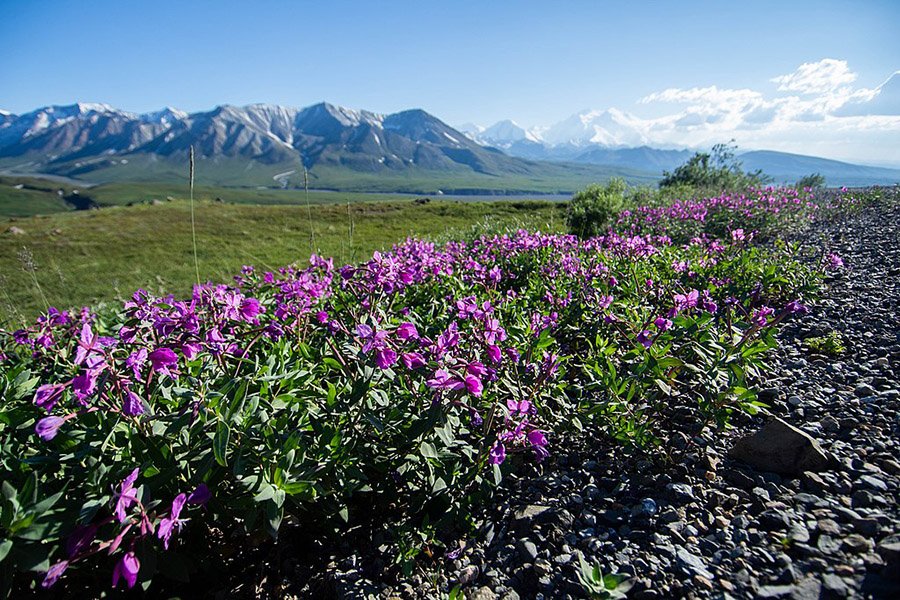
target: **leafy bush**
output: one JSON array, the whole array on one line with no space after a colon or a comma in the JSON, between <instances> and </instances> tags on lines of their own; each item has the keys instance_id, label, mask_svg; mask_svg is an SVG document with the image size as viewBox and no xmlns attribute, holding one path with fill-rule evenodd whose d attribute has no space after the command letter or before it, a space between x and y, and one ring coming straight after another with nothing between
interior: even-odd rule
<instances>
[{"instance_id":1,"label":"leafy bush","mask_svg":"<svg viewBox=\"0 0 900 600\"><path fill-rule=\"evenodd\" d=\"M616 216L624 207L627 186L622 178L613 178L605 185L593 184L575 194L569 204L567 219L568 230L582 239L593 237L605 232Z\"/></svg>"},{"instance_id":2,"label":"leafy bush","mask_svg":"<svg viewBox=\"0 0 900 600\"><path fill-rule=\"evenodd\" d=\"M846 350L842 337L837 331L830 331L827 335L805 338L804 343L812 352L826 355L834 357L844 354Z\"/></svg>"},{"instance_id":3,"label":"leafy bush","mask_svg":"<svg viewBox=\"0 0 900 600\"><path fill-rule=\"evenodd\" d=\"M660 212L637 233L629 216L618 222L622 231L590 239L517 231L439 245L412 239L359 265L339 268L315 256L308 267L260 273L247 266L232 285L199 285L187 301L138 292L117 313L50 311L30 328L0 335L0 461L4 474L0 510L0 559L5 576L23 587L35 582L14 573L41 572L44 585L79 577L92 581L98 565L106 565L120 584L149 586L155 573L183 579L207 562L212 550L204 535L213 529L245 533L241 543L252 544L260 532L275 536L285 520L334 533L363 514L379 514L402 550L398 560L409 562L444 523L462 521L472 503L486 498L508 470L549 456L560 431L590 424L633 447L666 456L666 424L676 409L694 413L697 427L727 424L734 411L754 412L759 405L751 388L779 322L805 310L799 300L810 297L821 277L798 260L796 246L759 247L738 227L720 239L702 234L680 244L665 233L679 220L691 221L691 211ZM791 205L772 191L762 200L732 211L735 226L772 206ZM611 206L622 198L621 184L603 187L598 204Z\"/></svg>"},{"instance_id":4,"label":"leafy bush","mask_svg":"<svg viewBox=\"0 0 900 600\"><path fill-rule=\"evenodd\" d=\"M740 190L752 186L760 186L768 180L760 170L753 172L744 172L741 163L735 159L736 146L725 144L716 144L709 153L698 152L670 173L666 171L658 186L662 189L677 186L688 186L698 193Z\"/></svg>"},{"instance_id":5,"label":"leafy bush","mask_svg":"<svg viewBox=\"0 0 900 600\"><path fill-rule=\"evenodd\" d=\"M826 177L818 173L812 173L814 174L807 175L803 177L796 183L795 188L801 190L805 189L818 190L824 188L826 184Z\"/></svg>"}]
</instances>

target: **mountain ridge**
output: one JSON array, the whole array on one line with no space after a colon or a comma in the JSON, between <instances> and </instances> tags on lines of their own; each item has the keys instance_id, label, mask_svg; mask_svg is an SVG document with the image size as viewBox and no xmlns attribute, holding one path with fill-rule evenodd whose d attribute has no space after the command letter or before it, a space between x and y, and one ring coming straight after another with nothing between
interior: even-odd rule
<instances>
[{"instance_id":1,"label":"mountain ridge","mask_svg":"<svg viewBox=\"0 0 900 600\"><path fill-rule=\"evenodd\" d=\"M120 110L107 104L82 102L42 107L20 115L0 114L0 168L8 172L40 172L90 181L178 179L191 148L206 167L199 174L210 182L231 185L297 186L305 169L314 185L336 189L357 189L363 185L429 192L446 187L485 190L569 192L591 182L619 175L634 183L649 183L688 159L691 150L659 149L645 144L628 114L616 110L584 111L543 130L527 130L510 120L461 132L420 108L385 114L342 107L324 101L302 108L260 103L241 106L222 104L209 110L190 113L171 107L141 114ZM859 165L782 153L750 155L768 166L762 170L789 181L814 171L821 171L832 184L862 185L900 181L900 170Z\"/></svg>"}]
</instances>

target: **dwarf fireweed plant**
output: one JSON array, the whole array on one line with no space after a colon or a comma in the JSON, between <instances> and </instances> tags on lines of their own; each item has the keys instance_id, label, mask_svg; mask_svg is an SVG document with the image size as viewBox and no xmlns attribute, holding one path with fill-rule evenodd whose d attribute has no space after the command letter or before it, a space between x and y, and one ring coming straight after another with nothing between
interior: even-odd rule
<instances>
[{"instance_id":1,"label":"dwarf fireweed plant","mask_svg":"<svg viewBox=\"0 0 900 600\"><path fill-rule=\"evenodd\" d=\"M634 227L633 214L620 216L620 229L591 239L519 231L442 244L410 239L360 264L338 266L314 255L309 265L264 272L246 266L230 285L199 284L185 300L139 291L115 313L49 311L28 328L0 334L0 463L4 472L0 513L0 562L5 578L26 586L20 572L37 571L30 584L49 587L73 577L92 577L102 564L112 586L148 586L157 573L181 580L191 574L185 557L203 558L210 550L197 530L277 533L285 519L306 528L333 530L380 513L408 561L446 522L461 522L472 503L486 498L508 470L551 459L561 431L590 425L640 451L666 454L667 435L685 413L699 426L727 426L734 411L753 412L759 406L752 388L779 322L804 313L821 275L798 258L796 245L754 245L754 221L741 222L742 208L720 237L705 231L676 242L668 233L671 223L694 220L693 211L679 208L665 215L666 228Z\"/></svg>"}]
</instances>

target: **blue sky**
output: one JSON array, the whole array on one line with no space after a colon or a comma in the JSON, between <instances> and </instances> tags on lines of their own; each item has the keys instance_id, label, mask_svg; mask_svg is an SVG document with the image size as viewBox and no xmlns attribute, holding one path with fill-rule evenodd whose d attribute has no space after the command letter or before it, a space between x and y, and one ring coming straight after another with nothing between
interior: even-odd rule
<instances>
[{"instance_id":1,"label":"blue sky","mask_svg":"<svg viewBox=\"0 0 900 600\"><path fill-rule=\"evenodd\" d=\"M503 1L415 2L156 1L144 2L2 0L0 4L0 36L4 48L0 68L0 107L18 113L44 105L93 100L140 113L169 105L189 111L208 109L218 104L265 102L301 107L321 100L385 113L418 106L454 125L469 122L485 125L510 117L525 126L549 126L583 109L617 108L640 120L661 119L685 109L685 100L646 100L669 89L754 90L768 102L790 93L771 80L828 58L843 62L853 75L852 90L875 90L900 67L900 2L838 2L825 0L785 2L507 2Z\"/></svg>"}]
</instances>

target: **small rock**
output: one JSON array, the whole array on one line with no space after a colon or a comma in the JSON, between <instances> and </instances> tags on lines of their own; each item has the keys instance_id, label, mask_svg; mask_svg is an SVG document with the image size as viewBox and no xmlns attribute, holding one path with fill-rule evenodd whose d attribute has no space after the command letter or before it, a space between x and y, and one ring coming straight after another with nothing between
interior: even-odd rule
<instances>
[{"instance_id":1,"label":"small rock","mask_svg":"<svg viewBox=\"0 0 900 600\"><path fill-rule=\"evenodd\" d=\"M844 580L840 577L834 574L825 574L822 578L822 584L823 590L833 597L844 598L848 596L849 590Z\"/></svg>"},{"instance_id":2,"label":"small rock","mask_svg":"<svg viewBox=\"0 0 900 600\"><path fill-rule=\"evenodd\" d=\"M469 585L475 581L478 577L479 573L479 567L471 565L466 567L459 572L458 580L461 585Z\"/></svg>"},{"instance_id":3,"label":"small rock","mask_svg":"<svg viewBox=\"0 0 900 600\"><path fill-rule=\"evenodd\" d=\"M888 473L892 475L896 476L900 475L900 463L894 460L890 459L885 459L881 464L883 470Z\"/></svg>"},{"instance_id":4,"label":"small rock","mask_svg":"<svg viewBox=\"0 0 900 600\"><path fill-rule=\"evenodd\" d=\"M491 588L487 586L483 586L476 590L469 595L469 600L495 600L497 597Z\"/></svg>"},{"instance_id":5,"label":"small rock","mask_svg":"<svg viewBox=\"0 0 900 600\"><path fill-rule=\"evenodd\" d=\"M519 548L520 554L523 559L533 563L536 559L538 555L537 549L534 543L529 540L525 540L520 543Z\"/></svg>"},{"instance_id":6,"label":"small rock","mask_svg":"<svg viewBox=\"0 0 900 600\"><path fill-rule=\"evenodd\" d=\"M806 470L815 472L825 470L836 464L836 459L828 453L808 434L777 418L772 418L760 430L753 434L737 440L730 452L731 457L744 462L759 470L791 475L798 475Z\"/></svg>"},{"instance_id":7,"label":"small rock","mask_svg":"<svg viewBox=\"0 0 900 600\"><path fill-rule=\"evenodd\" d=\"M877 478L870 475L864 475L859 478L859 481L866 487L880 492L884 492L888 491L888 487L886 483L880 479Z\"/></svg>"},{"instance_id":8,"label":"small rock","mask_svg":"<svg viewBox=\"0 0 900 600\"><path fill-rule=\"evenodd\" d=\"M859 534L854 533L849 535L842 540L843 547L849 551L855 553L863 553L868 551L871 549L872 545L871 541Z\"/></svg>"},{"instance_id":9,"label":"small rock","mask_svg":"<svg viewBox=\"0 0 900 600\"><path fill-rule=\"evenodd\" d=\"M25 235L26 231L16 226L10 226L6 231L7 234L14 235Z\"/></svg>"},{"instance_id":10,"label":"small rock","mask_svg":"<svg viewBox=\"0 0 900 600\"><path fill-rule=\"evenodd\" d=\"M790 527L791 521L787 514L785 512L772 509L769 509L760 514L758 519L761 526L768 531L786 529Z\"/></svg>"},{"instance_id":11,"label":"small rock","mask_svg":"<svg viewBox=\"0 0 900 600\"><path fill-rule=\"evenodd\" d=\"M676 500L687 503L695 499L695 497L691 486L681 483L671 483L667 484L666 488L673 496Z\"/></svg>"},{"instance_id":12,"label":"small rock","mask_svg":"<svg viewBox=\"0 0 900 600\"><path fill-rule=\"evenodd\" d=\"M683 548L676 549L676 556L678 564L685 570L689 571L713 581L714 577L707 569L704 562L701 558L691 553Z\"/></svg>"},{"instance_id":13,"label":"small rock","mask_svg":"<svg viewBox=\"0 0 900 600\"><path fill-rule=\"evenodd\" d=\"M551 508L547 506L537 505L528 505L523 508L516 510L513 517L513 522L529 522L535 520L549 512Z\"/></svg>"},{"instance_id":14,"label":"small rock","mask_svg":"<svg viewBox=\"0 0 900 600\"><path fill-rule=\"evenodd\" d=\"M894 534L880 541L877 546L877 553L883 560L885 564L884 574L889 577L900 580L900 534Z\"/></svg>"},{"instance_id":15,"label":"small rock","mask_svg":"<svg viewBox=\"0 0 900 600\"><path fill-rule=\"evenodd\" d=\"M837 536L841 533L839 525L835 521L831 519L823 519L817 522L817 527L820 533L828 535Z\"/></svg>"}]
</instances>

